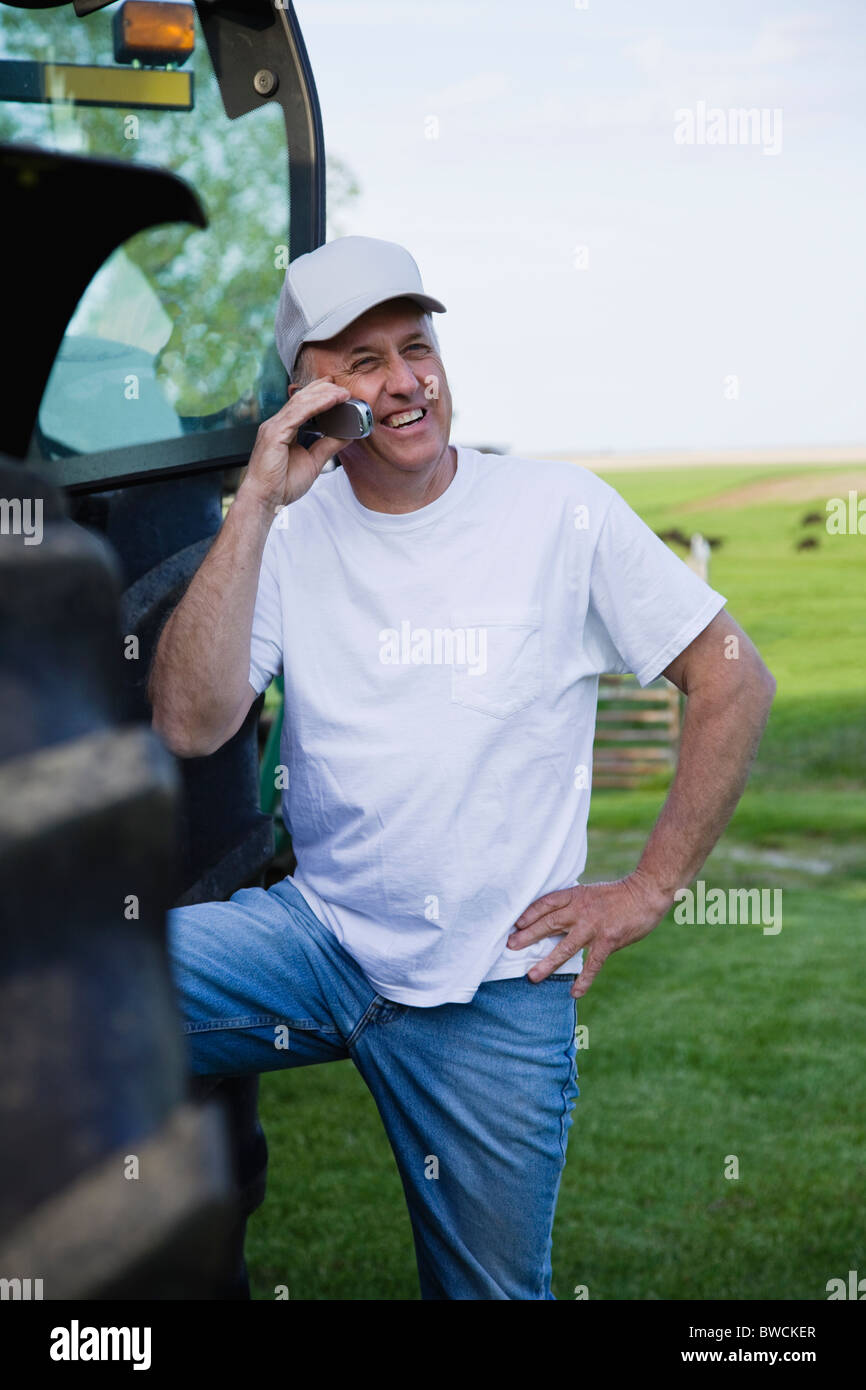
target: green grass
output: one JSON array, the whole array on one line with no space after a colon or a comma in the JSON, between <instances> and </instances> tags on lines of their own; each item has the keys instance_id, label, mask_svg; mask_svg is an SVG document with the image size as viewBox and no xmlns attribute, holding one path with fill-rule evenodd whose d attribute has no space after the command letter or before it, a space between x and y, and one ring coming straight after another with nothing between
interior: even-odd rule
<instances>
[{"instance_id":1,"label":"green grass","mask_svg":"<svg viewBox=\"0 0 866 1390\"><path fill-rule=\"evenodd\" d=\"M862 1063L866 808L864 710L866 537L829 537L823 528L802 528L802 516L823 503L760 503L733 511L712 506L685 513L681 507L781 470L734 468L689 472L683 469L610 475L611 482L655 529L700 530L724 542L713 554L710 582L727 596L730 611L756 641L779 683L776 702L752 781L725 835L700 875L713 886L782 888L784 925L776 936L751 926L680 926L669 917L648 939L612 957L577 1011L589 1030L589 1046L579 1054L580 1088L554 1231L554 1289L560 1299L585 1283L591 1299L825 1299L827 1279L866 1269L866 1230L862 1196L866 1174L866 1090ZM262 1114L271 1150L268 1198L250 1224L248 1254L254 1298L272 1298L276 1284L288 1284L293 1299L417 1299L418 1294L411 1235L397 1170L372 1100L350 1062L267 1075L262 1081ZM600 792L593 796L587 880L616 876L632 868L666 794L657 788L634 792ZM819 536L818 550L794 549L803 533ZM730 1155L738 1158L739 1178L723 1176Z\"/></svg>"},{"instance_id":2,"label":"green grass","mask_svg":"<svg viewBox=\"0 0 866 1390\"><path fill-rule=\"evenodd\" d=\"M854 1039L862 1025L862 991L839 945L855 936L857 907L812 891L784 890L784 923L778 936L763 936L760 928L661 925L651 939L615 957L605 966L604 990L592 989L578 1011L589 1030L589 1046L582 1058L578 1119L559 1207L556 1237L558 1292L566 1296L571 1283L586 1283L591 1297L615 1299L818 1299L829 1277L865 1263L861 1192L865 1175L862 1061ZM739 1160L739 1178L724 1177L729 1155ZM712 883L724 885L726 877L713 873Z\"/></svg>"},{"instance_id":3,"label":"green grass","mask_svg":"<svg viewBox=\"0 0 866 1390\"><path fill-rule=\"evenodd\" d=\"M825 511L822 502L768 503L735 509L715 507L684 513L681 505L775 476L773 470L709 469L706 475L677 477L678 470L617 474L608 479L656 531L678 526L686 535L695 530L723 541L711 558L710 583L726 596L729 613L748 631L777 680L778 691L756 773L786 787L805 781L830 782L841 790L866 786L866 722L863 718L863 690L866 655L866 536L829 536L823 526L804 527L801 520L809 511ZM816 550L797 551L796 543L807 535L820 542ZM806 469L776 469L786 474L809 473Z\"/></svg>"}]
</instances>

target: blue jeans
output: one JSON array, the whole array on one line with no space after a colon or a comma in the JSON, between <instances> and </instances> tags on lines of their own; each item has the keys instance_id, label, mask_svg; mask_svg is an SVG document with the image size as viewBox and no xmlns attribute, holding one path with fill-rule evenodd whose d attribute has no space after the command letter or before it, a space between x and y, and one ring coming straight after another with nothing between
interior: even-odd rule
<instances>
[{"instance_id":1,"label":"blue jeans","mask_svg":"<svg viewBox=\"0 0 866 1390\"><path fill-rule=\"evenodd\" d=\"M168 947L192 1069L195 1075L237 1076L351 1058L373 1095L397 1161L411 1221L423 1299L550 1299L553 1220L577 1086L573 975L554 975L535 985L524 977L482 983L471 1002L419 1007L395 1003L378 994L332 932L320 922L288 878L268 889L239 890L230 900L175 909L168 914Z\"/></svg>"}]
</instances>

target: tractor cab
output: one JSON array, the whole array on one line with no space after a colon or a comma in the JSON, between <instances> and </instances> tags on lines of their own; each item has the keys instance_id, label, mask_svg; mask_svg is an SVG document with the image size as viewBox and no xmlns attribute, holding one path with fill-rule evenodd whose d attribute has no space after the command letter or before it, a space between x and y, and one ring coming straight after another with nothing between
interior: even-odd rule
<instances>
[{"instance_id":1,"label":"tractor cab","mask_svg":"<svg viewBox=\"0 0 866 1390\"><path fill-rule=\"evenodd\" d=\"M0 172L7 342L0 438L0 677L0 898L19 923L0 938L0 1015L6 1055L22 1072L4 1091L0 1250L38 1251L46 1298L247 1296L242 1256L244 1218L262 1200L266 1149L256 1117L256 1079L228 1080L216 1088L224 1113L217 1124L185 1075L164 954L164 913L171 906L226 898L240 887L261 882L274 853L273 818L260 804L258 722L262 696L235 737L211 757L174 761L152 733L145 687L158 635L213 540L260 423L285 404L287 382L273 343L274 312L287 265L325 240L325 172L320 111L303 41L291 4L81 0L60 4L0 4ZM126 1184L136 1215L118 1223L110 1156L150 1146L167 1176L159 1190ZM45 979L62 980L63 1015L78 1044L43 1031ZM14 524L39 504L40 544ZM46 1225L46 1203L65 1203L63 1219ZM83 1212L91 1223L88 1259L81 1257Z\"/></svg>"}]
</instances>

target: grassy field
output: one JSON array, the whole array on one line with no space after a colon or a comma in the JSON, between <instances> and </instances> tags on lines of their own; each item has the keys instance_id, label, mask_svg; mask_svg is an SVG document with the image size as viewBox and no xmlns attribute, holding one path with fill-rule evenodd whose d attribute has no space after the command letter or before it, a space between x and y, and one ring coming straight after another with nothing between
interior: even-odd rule
<instances>
[{"instance_id":1,"label":"grassy field","mask_svg":"<svg viewBox=\"0 0 866 1390\"><path fill-rule=\"evenodd\" d=\"M772 484L781 476L803 478L803 497L815 497L815 469L732 468L618 473L609 480L655 529L675 528L719 538L709 577L761 650L779 685L776 703L749 790L701 876L711 886L783 890L783 927L773 936L756 926L684 926L669 917L644 941L612 957L578 1010L590 1044L579 1053L580 1088L554 1233L554 1290L560 1299L586 1284L591 1299L826 1299L826 1281L854 1269L866 1276L866 1083L862 1061L864 989L861 963L866 906L866 696L866 536L830 536L823 525L802 525L807 512L824 511L823 501L780 500ZM416 1299L418 1294L410 1230L396 1168L371 1098L349 1062L268 1075L262 1079L262 1115L271 1148L268 1198L250 1224L248 1255L254 1298L271 1298L278 1283L305 1299ZM632 868L665 795L662 790L594 794L586 881L618 875ZM724 1177L732 1155L738 1160L739 1177ZM813 549L795 548L804 535L819 541ZM849 482L866 494L861 469Z\"/></svg>"}]
</instances>

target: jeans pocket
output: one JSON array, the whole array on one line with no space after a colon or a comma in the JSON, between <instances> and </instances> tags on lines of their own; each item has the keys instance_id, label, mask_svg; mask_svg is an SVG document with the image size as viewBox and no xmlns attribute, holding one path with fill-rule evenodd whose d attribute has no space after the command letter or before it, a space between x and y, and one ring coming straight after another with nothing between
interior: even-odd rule
<instances>
[{"instance_id":1,"label":"jeans pocket","mask_svg":"<svg viewBox=\"0 0 866 1390\"><path fill-rule=\"evenodd\" d=\"M485 608L474 610L464 609L452 611L451 618L455 657L452 672L451 695L452 702L496 718L505 719L524 709L540 696L543 688L542 611L541 606L520 606L508 608Z\"/></svg>"}]
</instances>

